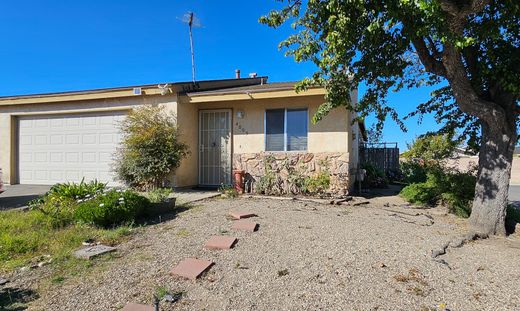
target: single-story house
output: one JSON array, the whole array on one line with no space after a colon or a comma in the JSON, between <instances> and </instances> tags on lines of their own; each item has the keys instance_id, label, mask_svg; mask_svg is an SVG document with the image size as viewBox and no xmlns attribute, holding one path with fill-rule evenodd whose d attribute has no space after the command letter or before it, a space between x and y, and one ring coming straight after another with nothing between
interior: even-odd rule
<instances>
[{"instance_id":1,"label":"single-story house","mask_svg":"<svg viewBox=\"0 0 520 311\"><path fill-rule=\"evenodd\" d=\"M176 114L178 126L183 140L189 145L190 154L181 164L171 181L173 187L206 186L215 186L232 183L232 170L237 169L244 170L252 176L259 177L264 173L263 162L268 156L276 161L298 165L308 174L319 171L325 162L331 175L331 189L336 192L344 192L351 187L358 162L358 146L363 135L358 124L353 124L351 112L343 108L337 108L316 125L311 122L312 116L324 101L325 89L317 87L298 93L294 91L294 83L268 83L267 77L238 78L232 79L171 83L57 93L0 97L0 166L3 170L4 182L10 184L51 184L62 182L98 179L105 182L116 183L111 168L112 157L121 139L117 124L131 108L143 105L161 105ZM353 101L357 101L357 89L351 95Z\"/></svg>"}]
</instances>

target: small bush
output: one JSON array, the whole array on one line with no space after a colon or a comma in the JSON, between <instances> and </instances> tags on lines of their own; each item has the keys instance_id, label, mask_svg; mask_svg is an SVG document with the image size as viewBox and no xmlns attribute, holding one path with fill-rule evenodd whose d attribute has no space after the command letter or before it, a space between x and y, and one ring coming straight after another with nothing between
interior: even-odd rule
<instances>
[{"instance_id":1,"label":"small bush","mask_svg":"<svg viewBox=\"0 0 520 311\"><path fill-rule=\"evenodd\" d=\"M431 185L425 182L423 183L417 183L411 184L403 188L400 193L401 196L411 203L415 203L423 205L431 205L436 204L438 198L438 194L435 188Z\"/></svg>"},{"instance_id":2,"label":"small bush","mask_svg":"<svg viewBox=\"0 0 520 311\"><path fill-rule=\"evenodd\" d=\"M407 160L416 159L421 159L427 162L431 160L438 161L450 157L459 143L459 141L455 140L453 133L445 134L433 134L429 133L419 137L408 146L409 150L405 151L402 156Z\"/></svg>"},{"instance_id":3,"label":"small bush","mask_svg":"<svg viewBox=\"0 0 520 311\"><path fill-rule=\"evenodd\" d=\"M472 172L465 173L454 170L447 169L440 166L430 166L426 175L426 182L413 183L405 187L401 190L400 195L408 201L412 203L427 205L433 205L441 203L447 206L452 213L462 217L469 217L471 210L471 206L474 196L474 190L476 182L476 178Z\"/></svg>"},{"instance_id":4,"label":"small bush","mask_svg":"<svg viewBox=\"0 0 520 311\"><path fill-rule=\"evenodd\" d=\"M327 171L322 171L315 176L311 176L305 177L302 192L308 194L312 195L321 194L325 192L329 189L330 183L330 173Z\"/></svg>"},{"instance_id":5,"label":"small bush","mask_svg":"<svg viewBox=\"0 0 520 311\"><path fill-rule=\"evenodd\" d=\"M507 219L512 221L516 223L520 223L520 209L511 204L507 206L507 210L506 217Z\"/></svg>"},{"instance_id":6,"label":"small bush","mask_svg":"<svg viewBox=\"0 0 520 311\"><path fill-rule=\"evenodd\" d=\"M221 185L218 190L222 195L222 197L229 198L234 198L238 197L239 194L238 191L233 187L234 186L221 184Z\"/></svg>"},{"instance_id":7,"label":"small bush","mask_svg":"<svg viewBox=\"0 0 520 311\"><path fill-rule=\"evenodd\" d=\"M61 183L53 185L47 193L48 196L54 196L66 199L84 199L85 197L92 196L105 190L107 185L96 180L86 183L83 178L79 184L75 183Z\"/></svg>"},{"instance_id":8,"label":"small bush","mask_svg":"<svg viewBox=\"0 0 520 311\"><path fill-rule=\"evenodd\" d=\"M150 191L146 193L146 195L152 204L153 203L160 203L165 202L168 200L169 196L173 191L169 188L158 188Z\"/></svg>"},{"instance_id":9,"label":"small bush","mask_svg":"<svg viewBox=\"0 0 520 311\"><path fill-rule=\"evenodd\" d=\"M132 110L120 124L120 128L123 134L123 139L121 143L121 147L118 151L114 169L119 179L129 186L135 188L147 190L167 186L167 176L180 166L181 160L188 155L188 147L185 143L181 142L174 114L166 113L162 107L156 106L145 106Z\"/></svg>"},{"instance_id":10,"label":"small bush","mask_svg":"<svg viewBox=\"0 0 520 311\"><path fill-rule=\"evenodd\" d=\"M366 164L363 164L362 168L366 170L366 174L364 182L367 187L371 188L386 188L388 185L388 180L385 174L382 170L380 170L373 165L369 163L364 163Z\"/></svg>"},{"instance_id":11,"label":"small bush","mask_svg":"<svg viewBox=\"0 0 520 311\"><path fill-rule=\"evenodd\" d=\"M406 183L421 183L426 181L427 169L424 164L420 163L420 161L411 160L407 160L400 163L401 171L403 175L403 181Z\"/></svg>"},{"instance_id":12,"label":"small bush","mask_svg":"<svg viewBox=\"0 0 520 311\"><path fill-rule=\"evenodd\" d=\"M472 200L465 199L465 198L460 196L455 193L451 192L446 192L441 194L441 202L449 208L450 212L460 217L467 218L471 215L471 206Z\"/></svg>"},{"instance_id":13,"label":"small bush","mask_svg":"<svg viewBox=\"0 0 520 311\"><path fill-rule=\"evenodd\" d=\"M258 193L268 195L280 195L284 192L282 192L280 179L276 172L272 169L272 165L275 159L268 157L264 160L264 175L259 178L255 185L255 191Z\"/></svg>"},{"instance_id":14,"label":"small bush","mask_svg":"<svg viewBox=\"0 0 520 311\"><path fill-rule=\"evenodd\" d=\"M416 140L403 155L405 161L401 162L401 169L405 177L405 182L410 184L401 190L400 196L413 203L432 205L441 203L448 207L449 211L461 217L469 217L475 189L476 181L475 169L466 172L462 172L456 169L448 167L445 162L446 157L451 156L459 141L453 139L453 134L446 134L442 135L425 135Z\"/></svg>"},{"instance_id":15,"label":"small bush","mask_svg":"<svg viewBox=\"0 0 520 311\"><path fill-rule=\"evenodd\" d=\"M87 183L83 180L79 183L64 183L53 185L47 193L37 199L30 202L29 206L33 209L37 210L46 215L49 216L54 227L62 227L70 224L73 220L73 216L77 201L91 198L103 192L106 188L106 184L97 181L92 181Z\"/></svg>"},{"instance_id":16,"label":"small bush","mask_svg":"<svg viewBox=\"0 0 520 311\"><path fill-rule=\"evenodd\" d=\"M76 200L67 198L63 198L55 195L48 195L44 199L37 203L31 203L30 205L32 209L37 210L43 214L49 217L50 222L54 228L64 227L72 223L74 219L73 215L77 204Z\"/></svg>"},{"instance_id":17,"label":"small bush","mask_svg":"<svg viewBox=\"0 0 520 311\"><path fill-rule=\"evenodd\" d=\"M102 227L109 227L127 223L131 223L144 216L146 209L150 203L148 199L132 191L110 190L87 201L83 202L76 207L73 218L77 221Z\"/></svg>"}]
</instances>

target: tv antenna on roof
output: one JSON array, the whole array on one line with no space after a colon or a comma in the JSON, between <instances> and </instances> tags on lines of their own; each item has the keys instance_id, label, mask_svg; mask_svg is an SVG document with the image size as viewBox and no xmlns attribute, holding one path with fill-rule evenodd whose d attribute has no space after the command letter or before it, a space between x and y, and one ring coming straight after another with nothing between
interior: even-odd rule
<instances>
[{"instance_id":1,"label":"tv antenna on roof","mask_svg":"<svg viewBox=\"0 0 520 311\"><path fill-rule=\"evenodd\" d=\"M192 28L195 27L202 27L200 23L200 20L195 16L193 12L188 12L182 17L181 21L188 24L189 28L190 46L191 51L192 71L192 77L194 83L195 81L195 65L194 52L193 39Z\"/></svg>"}]
</instances>

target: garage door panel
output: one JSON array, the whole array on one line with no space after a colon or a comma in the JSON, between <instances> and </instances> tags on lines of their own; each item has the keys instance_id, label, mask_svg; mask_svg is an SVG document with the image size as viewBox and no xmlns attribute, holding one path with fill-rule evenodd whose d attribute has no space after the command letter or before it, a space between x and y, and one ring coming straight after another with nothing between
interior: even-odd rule
<instances>
[{"instance_id":1,"label":"garage door panel","mask_svg":"<svg viewBox=\"0 0 520 311\"><path fill-rule=\"evenodd\" d=\"M48 141L47 140L48 137L44 135L35 135L32 140L34 145L38 146L47 145Z\"/></svg>"},{"instance_id":2,"label":"garage door panel","mask_svg":"<svg viewBox=\"0 0 520 311\"><path fill-rule=\"evenodd\" d=\"M37 163L44 163L48 162L47 156L47 152L35 152L34 155L34 162Z\"/></svg>"},{"instance_id":3,"label":"garage door panel","mask_svg":"<svg viewBox=\"0 0 520 311\"><path fill-rule=\"evenodd\" d=\"M27 184L52 184L60 182L78 182L84 179L88 181L96 179L116 186L111 170L113 157L122 136L118 130L118 123L126 116L122 111L109 113L25 117L19 118L19 164L18 162L20 183Z\"/></svg>"}]
</instances>

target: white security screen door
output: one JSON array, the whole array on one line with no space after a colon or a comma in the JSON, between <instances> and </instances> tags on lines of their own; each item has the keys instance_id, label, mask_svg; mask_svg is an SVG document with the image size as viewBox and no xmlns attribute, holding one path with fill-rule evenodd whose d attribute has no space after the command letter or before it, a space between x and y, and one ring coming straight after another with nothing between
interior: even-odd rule
<instances>
[{"instance_id":1,"label":"white security screen door","mask_svg":"<svg viewBox=\"0 0 520 311\"><path fill-rule=\"evenodd\" d=\"M201 110L199 113L199 184L203 186L217 186L223 184L231 184L231 126L232 122L231 117L231 110Z\"/></svg>"}]
</instances>

